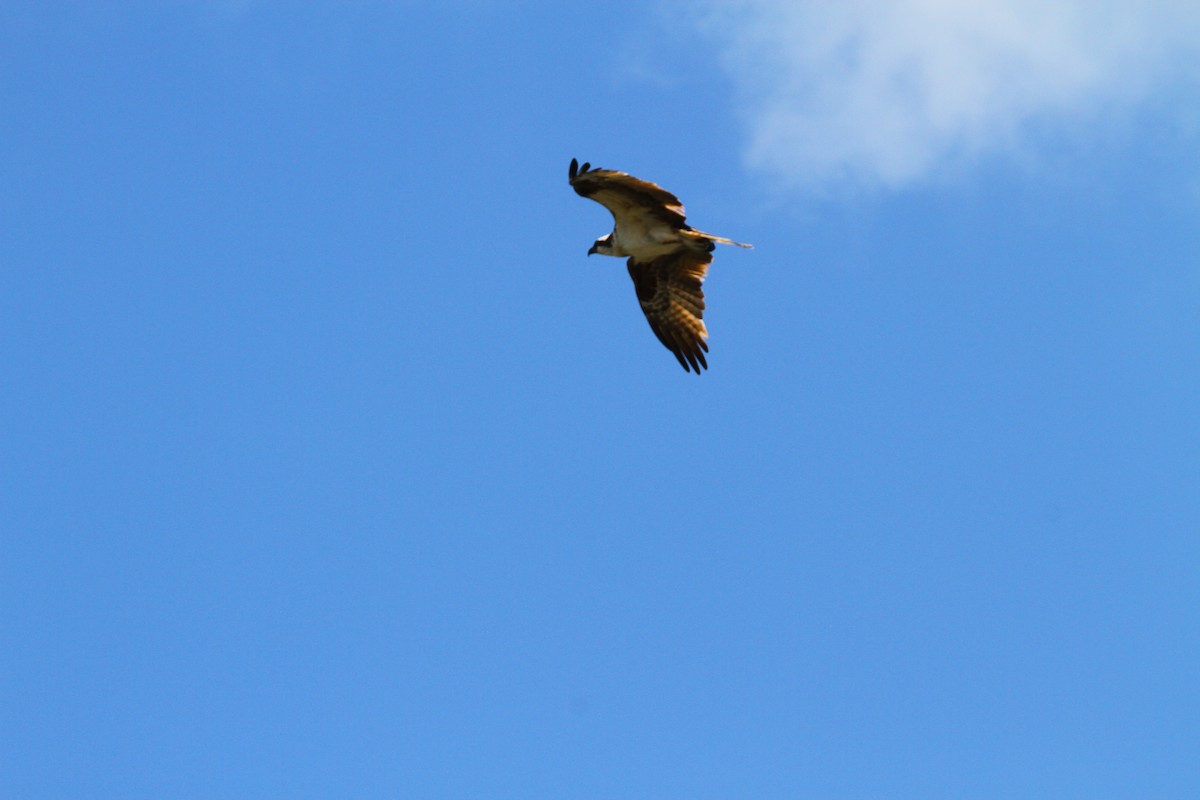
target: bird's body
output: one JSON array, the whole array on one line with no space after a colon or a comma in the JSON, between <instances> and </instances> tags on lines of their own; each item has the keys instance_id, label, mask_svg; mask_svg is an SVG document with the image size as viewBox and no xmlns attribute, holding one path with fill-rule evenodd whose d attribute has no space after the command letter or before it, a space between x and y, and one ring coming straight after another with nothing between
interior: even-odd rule
<instances>
[{"instance_id":1,"label":"bird's body","mask_svg":"<svg viewBox=\"0 0 1200 800\"><path fill-rule=\"evenodd\" d=\"M641 261L653 259L677 251L683 242L677 233L662 226L645 225L644 220L636 219L623 226L616 226L608 241L607 251L603 254L619 257L631 257Z\"/></svg>"},{"instance_id":2,"label":"bird's body","mask_svg":"<svg viewBox=\"0 0 1200 800\"><path fill-rule=\"evenodd\" d=\"M612 234L602 240L608 243L604 250L597 249L598 253L620 257L631 257L640 262L651 260L687 249L700 253L710 252L713 248L711 238L698 232L686 230L673 230L661 224L647 224L645 219L635 218L622 225L616 225Z\"/></svg>"},{"instance_id":3,"label":"bird's body","mask_svg":"<svg viewBox=\"0 0 1200 800\"><path fill-rule=\"evenodd\" d=\"M685 370L699 372L706 367L707 331L703 321L704 297L701 287L716 242L749 248L744 244L697 230L686 224L684 208L677 197L653 183L614 170L592 169L586 162L581 168L574 158L569 168L569 180L576 193L597 201L609 209L615 219L613 232L597 240L588 252L625 258L641 306L653 331L663 344L673 352Z\"/></svg>"}]
</instances>

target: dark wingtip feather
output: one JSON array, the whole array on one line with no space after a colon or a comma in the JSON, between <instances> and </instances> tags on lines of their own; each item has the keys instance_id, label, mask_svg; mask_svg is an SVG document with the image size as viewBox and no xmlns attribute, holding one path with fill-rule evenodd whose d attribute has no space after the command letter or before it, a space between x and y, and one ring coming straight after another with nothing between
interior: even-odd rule
<instances>
[{"instance_id":1,"label":"dark wingtip feather","mask_svg":"<svg viewBox=\"0 0 1200 800\"><path fill-rule=\"evenodd\" d=\"M569 181L573 181L578 173L578 162L576 158L572 158L569 168Z\"/></svg>"},{"instance_id":2,"label":"dark wingtip feather","mask_svg":"<svg viewBox=\"0 0 1200 800\"><path fill-rule=\"evenodd\" d=\"M707 348L702 340L698 340L694 343L677 338L670 348L677 359L686 371L693 372L698 375L708 367L702 347L706 352Z\"/></svg>"}]
</instances>

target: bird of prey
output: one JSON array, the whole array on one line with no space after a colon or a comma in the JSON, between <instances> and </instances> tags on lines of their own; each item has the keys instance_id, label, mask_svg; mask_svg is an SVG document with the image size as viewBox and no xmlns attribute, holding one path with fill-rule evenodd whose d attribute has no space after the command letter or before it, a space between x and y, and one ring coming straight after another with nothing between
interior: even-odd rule
<instances>
[{"instance_id":1,"label":"bird of prey","mask_svg":"<svg viewBox=\"0 0 1200 800\"><path fill-rule=\"evenodd\" d=\"M573 158L569 168L569 183L578 195L598 201L613 214L614 231L597 239L588 252L628 258L627 267L633 282L638 300L654 334L675 356L685 370L699 372L706 367L707 331L703 321L705 302L701 286L717 242L747 248L752 246L696 230L685 223L684 207L676 196L655 184L618 171L581 166Z\"/></svg>"}]
</instances>

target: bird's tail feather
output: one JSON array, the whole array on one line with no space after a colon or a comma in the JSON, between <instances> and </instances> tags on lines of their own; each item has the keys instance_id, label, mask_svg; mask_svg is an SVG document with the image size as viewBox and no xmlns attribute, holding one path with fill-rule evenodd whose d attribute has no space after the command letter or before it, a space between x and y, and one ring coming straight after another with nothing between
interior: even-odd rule
<instances>
[{"instance_id":1,"label":"bird's tail feather","mask_svg":"<svg viewBox=\"0 0 1200 800\"><path fill-rule=\"evenodd\" d=\"M753 245L739 242L733 240L728 238L715 235L700 231L693 232L703 238L709 241L724 244L732 245L748 249L753 249Z\"/></svg>"}]
</instances>

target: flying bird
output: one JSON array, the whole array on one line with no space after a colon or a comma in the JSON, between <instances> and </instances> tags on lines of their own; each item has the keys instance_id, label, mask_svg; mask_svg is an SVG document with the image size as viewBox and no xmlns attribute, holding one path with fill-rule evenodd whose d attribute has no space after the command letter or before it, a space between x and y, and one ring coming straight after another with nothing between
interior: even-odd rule
<instances>
[{"instance_id":1,"label":"flying bird","mask_svg":"<svg viewBox=\"0 0 1200 800\"><path fill-rule=\"evenodd\" d=\"M699 372L706 368L707 332L703 319L705 301L701 286L717 242L747 248L752 246L697 230L686 224L684 207L676 196L655 184L618 171L581 166L573 158L569 168L569 183L577 194L600 203L613 214L614 231L597 239L588 252L628 259L627 266L640 305L654 334L675 356L685 370Z\"/></svg>"}]
</instances>

